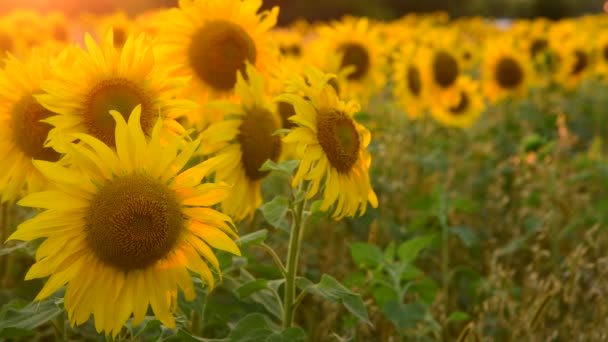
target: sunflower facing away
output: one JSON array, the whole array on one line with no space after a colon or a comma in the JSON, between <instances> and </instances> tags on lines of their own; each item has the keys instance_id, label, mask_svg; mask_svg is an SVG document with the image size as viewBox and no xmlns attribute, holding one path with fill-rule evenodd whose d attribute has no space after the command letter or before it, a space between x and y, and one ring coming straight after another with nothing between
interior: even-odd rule
<instances>
[{"instance_id":1,"label":"sunflower facing away","mask_svg":"<svg viewBox=\"0 0 608 342\"><path fill-rule=\"evenodd\" d=\"M60 154L51 148L44 146L48 133L52 126L40 121L56 114L41 106L32 95L39 92L41 83L50 76L49 70L57 66L58 59L51 60L51 56L47 55L40 50L36 49L25 63L11 56L7 59L5 68L0 74L0 159L3 165L0 169L0 186L1 202L13 201L22 195L22 190L27 187L27 192L40 191L46 182L44 178L33 166L32 159L43 160L54 162L59 160Z\"/></svg>"},{"instance_id":2,"label":"sunflower facing away","mask_svg":"<svg viewBox=\"0 0 608 342\"><path fill-rule=\"evenodd\" d=\"M141 104L141 125L145 133L149 135L157 117L163 118L163 132L181 133L182 128L174 119L185 114L195 106L191 102L172 98L176 92L184 83L184 79L167 77L167 71L155 60L154 51L143 34L136 37L129 36L120 51L115 47L113 31L109 29L102 46L98 46L88 33L84 36L87 50L72 49L76 63L75 72L68 72L64 69L58 70L57 75L42 84L42 89L47 93L36 96L37 100L47 109L58 114L45 120L55 127L49 134L49 144L54 147L58 136L78 132L90 134L110 146L114 145L114 134L115 122L108 111L115 110L127 116L131 113L135 106Z\"/></svg>"},{"instance_id":3,"label":"sunflower facing away","mask_svg":"<svg viewBox=\"0 0 608 342\"><path fill-rule=\"evenodd\" d=\"M96 330L117 336L125 322L133 315L133 326L142 323L150 304L157 318L170 329L175 327L174 313L176 309L178 288L182 290L186 300L192 300L196 296L189 270L196 272L211 289L214 285L214 278L208 263L219 273L218 261L210 246L239 255L240 250L230 237L236 237L229 217L208 207L228 197L229 185L201 182L214 162L213 158L181 172L200 142L184 142L182 137L171 137L164 147L160 144L161 120L155 124L148 142L140 124L141 107L137 105L126 123L121 114L113 110L111 115L116 121L116 152L101 141L88 134L74 132L73 137L80 140L79 144L69 143L64 147L75 167L70 169L45 161L34 161L36 167L52 182L56 189L30 194L18 203L23 206L47 209L35 217L22 223L8 239L29 241L41 238L46 238L37 250L35 263L26 275L26 279L49 277L35 300L42 300L66 285L64 305L72 326L86 323L93 313Z\"/></svg>"},{"instance_id":4,"label":"sunflower facing away","mask_svg":"<svg viewBox=\"0 0 608 342\"><path fill-rule=\"evenodd\" d=\"M178 8L171 10L163 16L165 20L158 27L158 40L165 63L174 67L177 75L192 76L192 81L186 91L202 102L211 99L231 95L237 79L237 71L245 72L245 63L250 62L259 70L264 72L275 64L278 52L271 49L269 29L276 24L278 13L278 6L269 11L257 12L262 4L262 0L181 0Z\"/></svg>"},{"instance_id":5,"label":"sunflower facing away","mask_svg":"<svg viewBox=\"0 0 608 342\"><path fill-rule=\"evenodd\" d=\"M292 76L286 88L287 93L277 97L276 101L286 101L294 106L296 114L289 119L297 125L283 140L287 143L295 143L298 157L301 161L293 181L293 186L297 186L301 180L310 181L310 190L307 195L310 199L318 192L324 178L325 180L321 210L326 211L334 204L336 204L333 216L339 218L365 212L368 200L373 207L377 206L377 198L371 186L368 172L372 157L366 149L370 142L371 136L368 130L353 119L353 115L359 110L359 105L354 101L345 102L339 99L333 87L328 84L333 75L327 75L316 69L308 69L304 77ZM298 95L301 91L305 97Z\"/></svg>"},{"instance_id":6,"label":"sunflower facing away","mask_svg":"<svg viewBox=\"0 0 608 342\"><path fill-rule=\"evenodd\" d=\"M223 121L212 125L202 134L202 144L201 153L205 154L216 153L218 163L215 177L216 181L224 181L233 185L233 190L228 198L221 204L223 212L231 216L238 221L253 214L262 203L261 188L261 182L267 176L268 172L258 170L267 159L277 162L281 154L282 146L281 137L273 134L281 127L281 121L276 110L263 98L264 84L264 78L248 63L247 68L247 82L239 73L235 87L236 95L242 100L240 105L225 101L208 104L217 107L225 115L231 115Z\"/></svg>"}]
</instances>

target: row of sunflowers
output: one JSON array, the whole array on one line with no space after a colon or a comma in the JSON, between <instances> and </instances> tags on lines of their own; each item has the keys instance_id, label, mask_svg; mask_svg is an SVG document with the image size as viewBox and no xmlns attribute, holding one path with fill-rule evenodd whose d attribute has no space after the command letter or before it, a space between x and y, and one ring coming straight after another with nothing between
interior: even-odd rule
<instances>
[{"instance_id":1,"label":"row of sunflowers","mask_svg":"<svg viewBox=\"0 0 608 342\"><path fill-rule=\"evenodd\" d=\"M336 219L365 214L367 207L380 205L368 176L372 157L367 150L373 134L355 119L362 109L373 114L372 101L393 101L410 121L429 116L446 126L471 127L488 105L524 97L532 89L558 86L572 90L584 79L608 77L608 30L593 38L584 28L603 26L604 15L553 22L546 20L503 22L470 17L451 21L444 15L410 16L389 23L351 17L330 23L299 22L288 28L275 28L280 8L261 10L261 0L182 0L176 8L148 12L132 19L125 15L65 17L60 13L44 14L19 10L0 18L0 47L5 53L0 80L0 192L3 205L36 208L13 232L4 224L2 239L28 241L42 239L25 279L48 278L35 300L44 300L65 286L64 304L71 326L85 324L93 314L95 330L117 337L130 318L132 327L144 321L149 306L164 326L175 328L179 288L186 300L194 300L196 293L191 271L212 289L222 272L214 249L240 255L237 224L250 220L264 203L262 184L276 165L297 160L289 181L294 193L292 222L296 229L286 265L282 265L285 277L283 327L291 328L295 309L298 231L313 198L319 198L317 210L330 213Z\"/></svg>"}]
</instances>

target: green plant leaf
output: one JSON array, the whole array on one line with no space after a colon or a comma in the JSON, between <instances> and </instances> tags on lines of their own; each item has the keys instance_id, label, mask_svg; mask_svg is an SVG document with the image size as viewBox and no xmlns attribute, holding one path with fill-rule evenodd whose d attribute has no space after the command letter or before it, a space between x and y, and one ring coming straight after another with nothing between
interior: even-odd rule
<instances>
[{"instance_id":1,"label":"green plant leaf","mask_svg":"<svg viewBox=\"0 0 608 342\"><path fill-rule=\"evenodd\" d=\"M263 341L274 333L264 315L257 313L249 314L242 318L233 328L229 335L229 341L234 342L252 342Z\"/></svg>"},{"instance_id":2,"label":"green plant leaf","mask_svg":"<svg viewBox=\"0 0 608 342\"><path fill-rule=\"evenodd\" d=\"M401 244L398 249L398 255L401 261L405 263L412 263L417 257L421 250L427 247L432 243L436 236L436 234L432 234L428 235L415 237Z\"/></svg>"},{"instance_id":3,"label":"green plant leaf","mask_svg":"<svg viewBox=\"0 0 608 342\"><path fill-rule=\"evenodd\" d=\"M5 334L17 334L22 333L15 329L32 330L48 322L63 312L62 308L55 304L56 298L51 297L39 302L33 302L23 307L23 301L19 300L14 300L7 303L1 310L0 329L0 336L5 336Z\"/></svg>"},{"instance_id":4,"label":"green plant leaf","mask_svg":"<svg viewBox=\"0 0 608 342\"><path fill-rule=\"evenodd\" d=\"M271 201L264 203L260 208L267 222L272 226L279 229L284 220L286 214L289 208L289 200L284 196L279 195L274 197Z\"/></svg>"},{"instance_id":5,"label":"green plant leaf","mask_svg":"<svg viewBox=\"0 0 608 342\"><path fill-rule=\"evenodd\" d=\"M297 280L297 284L300 289L307 292L324 298L332 301L342 303L348 311L361 320L371 325L371 321L369 319L367 310L360 295L354 293L339 282L334 278L327 274L323 274L319 283L314 284L309 280L305 278L300 278Z\"/></svg>"},{"instance_id":6,"label":"green plant leaf","mask_svg":"<svg viewBox=\"0 0 608 342\"><path fill-rule=\"evenodd\" d=\"M369 268L374 268L383 262L383 254L381 250L377 246L362 242L355 242L350 247L351 256L353 260L358 267Z\"/></svg>"},{"instance_id":7,"label":"green plant leaf","mask_svg":"<svg viewBox=\"0 0 608 342\"><path fill-rule=\"evenodd\" d=\"M289 175L292 175L294 171L299 165L299 160L287 160L282 162L278 164L269 159L261 165L259 171L275 171Z\"/></svg>"},{"instance_id":8,"label":"green plant leaf","mask_svg":"<svg viewBox=\"0 0 608 342\"><path fill-rule=\"evenodd\" d=\"M447 319L448 321L457 322L465 321L470 319L471 318L470 315L465 312L459 311L454 311L449 315Z\"/></svg>"},{"instance_id":9,"label":"green plant leaf","mask_svg":"<svg viewBox=\"0 0 608 342\"><path fill-rule=\"evenodd\" d=\"M240 238L241 247L245 247L253 245L258 245L264 242L268 235L268 230L266 229L261 229L249 234L247 234L241 237Z\"/></svg>"},{"instance_id":10,"label":"green plant leaf","mask_svg":"<svg viewBox=\"0 0 608 342\"><path fill-rule=\"evenodd\" d=\"M424 278L419 281L413 284L409 287L409 291L418 294L419 299L425 304L430 305L435 301L438 289L438 284L430 278Z\"/></svg>"},{"instance_id":11,"label":"green plant leaf","mask_svg":"<svg viewBox=\"0 0 608 342\"><path fill-rule=\"evenodd\" d=\"M264 279L259 279L252 281L245 284L236 289L236 291L238 294L240 299L243 299L258 291L269 288L268 287L268 281Z\"/></svg>"},{"instance_id":12,"label":"green plant leaf","mask_svg":"<svg viewBox=\"0 0 608 342\"><path fill-rule=\"evenodd\" d=\"M292 327L284 330L279 333L274 333L266 338L266 342L302 342L306 341L306 336L305 331L298 327Z\"/></svg>"}]
</instances>

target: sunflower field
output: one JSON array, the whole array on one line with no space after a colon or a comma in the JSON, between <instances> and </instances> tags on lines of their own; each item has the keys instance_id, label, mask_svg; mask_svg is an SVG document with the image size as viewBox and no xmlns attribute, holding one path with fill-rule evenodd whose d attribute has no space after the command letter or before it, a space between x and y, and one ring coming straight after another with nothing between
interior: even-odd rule
<instances>
[{"instance_id":1,"label":"sunflower field","mask_svg":"<svg viewBox=\"0 0 608 342\"><path fill-rule=\"evenodd\" d=\"M446 13L411 14L389 22L354 16L323 22L297 21L286 27L277 27L280 7L262 7L262 0L180 0L177 7L146 11L134 17L121 12L102 15L14 10L0 18L0 341L608 341L608 104L608 17L602 14L559 20L500 20L478 17L450 18Z\"/></svg>"}]
</instances>

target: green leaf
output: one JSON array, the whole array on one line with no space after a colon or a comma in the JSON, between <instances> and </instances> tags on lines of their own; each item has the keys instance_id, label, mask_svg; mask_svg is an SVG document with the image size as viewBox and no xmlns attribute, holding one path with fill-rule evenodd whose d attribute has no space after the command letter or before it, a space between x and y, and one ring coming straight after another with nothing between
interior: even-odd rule
<instances>
[{"instance_id":1,"label":"green leaf","mask_svg":"<svg viewBox=\"0 0 608 342\"><path fill-rule=\"evenodd\" d=\"M0 331L0 338L19 338L29 336L34 334L34 331L33 331L29 329L22 329L9 327Z\"/></svg>"},{"instance_id":2,"label":"green leaf","mask_svg":"<svg viewBox=\"0 0 608 342\"><path fill-rule=\"evenodd\" d=\"M245 284L236 289L236 291L238 294L240 299L243 299L258 291L269 288L268 287L268 281L264 279L259 279L252 281Z\"/></svg>"},{"instance_id":3,"label":"green leaf","mask_svg":"<svg viewBox=\"0 0 608 342\"><path fill-rule=\"evenodd\" d=\"M259 171L275 171L289 175L292 175L294 171L299 165L299 160L287 160L282 162L278 164L269 159L262 164Z\"/></svg>"},{"instance_id":4,"label":"green leaf","mask_svg":"<svg viewBox=\"0 0 608 342\"><path fill-rule=\"evenodd\" d=\"M425 278L413 284L409 287L409 291L417 294L422 302L430 306L435 301L438 289L438 284L430 278Z\"/></svg>"},{"instance_id":5,"label":"green leaf","mask_svg":"<svg viewBox=\"0 0 608 342\"><path fill-rule=\"evenodd\" d=\"M267 338L265 342L302 342L306 341L306 336L305 331L298 327L292 327L284 330L279 333L274 333Z\"/></svg>"},{"instance_id":6,"label":"green leaf","mask_svg":"<svg viewBox=\"0 0 608 342\"><path fill-rule=\"evenodd\" d=\"M264 242L268 235L268 230L266 229L262 229L249 234L244 235L240 239L241 247L246 247L252 245L258 245Z\"/></svg>"},{"instance_id":7,"label":"green leaf","mask_svg":"<svg viewBox=\"0 0 608 342\"><path fill-rule=\"evenodd\" d=\"M371 321L369 319L367 310L360 295L354 293L339 282L334 278L326 274L322 274L321 280L318 284L314 284L309 280L305 278L300 278L297 280L297 284L300 289L304 291L324 298L336 302L342 303L348 311L361 320L371 325Z\"/></svg>"},{"instance_id":8,"label":"green leaf","mask_svg":"<svg viewBox=\"0 0 608 342\"><path fill-rule=\"evenodd\" d=\"M374 268L383 262L383 254L381 250L377 246L362 242L355 242L350 247L351 256L353 260L358 267L369 268Z\"/></svg>"},{"instance_id":9,"label":"green leaf","mask_svg":"<svg viewBox=\"0 0 608 342\"><path fill-rule=\"evenodd\" d=\"M252 313L254 314L249 314L242 318L233 328L229 335L229 340L233 342L250 342L263 341L274 333L273 332L264 316L259 313Z\"/></svg>"},{"instance_id":10,"label":"green leaf","mask_svg":"<svg viewBox=\"0 0 608 342\"><path fill-rule=\"evenodd\" d=\"M419 236L406 241L399 246L398 251L398 255L401 261L405 263L412 263L416 259L418 255L421 250L427 247L432 243L436 236L435 234L430 234L432 235Z\"/></svg>"},{"instance_id":11,"label":"green leaf","mask_svg":"<svg viewBox=\"0 0 608 342\"><path fill-rule=\"evenodd\" d=\"M276 228L280 228L281 223L283 222L286 214L289 208L289 200L285 196L277 195L269 202L264 203L260 208L267 222L272 226Z\"/></svg>"},{"instance_id":12,"label":"green leaf","mask_svg":"<svg viewBox=\"0 0 608 342\"><path fill-rule=\"evenodd\" d=\"M400 332L406 329L415 327L417 323L424 319L427 309L423 304L417 301L409 304L405 304L394 301L390 301L385 304L383 308L383 312L388 319L396 326Z\"/></svg>"},{"instance_id":13,"label":"green leaf","mask_svg":"<svg viewBox=\"0 0 608 342\"><path fill-rule=\"evenodd\" d=\"M465 246L465 247L469 248L473 246L478 244L478 239L476 235L470 228L466 227L451 227L450 229L450 233L453 234L457 235Z\"/></svg>"},{"instance_id":14,"label":"green leaf","mask_svg":"<svg viewBox=\"0 0 608 342\"><path fill-rule=\"evenodd\" d=\"M465 321L470 319L471 318L470 315L465 312L459 311L454 311L449 315L447 319L448 321L457 322Z\"/></svg>"},{"instance_id":15,"label":"green leaf","mask_svg":"<svg viewBox=\"0 0 608 342\"><path fill-rule=\"evenodd\" d=\"M21 329L32 330L48 322L63 312L63 309L56 305L55 302L56 298L50 297L43 301L39 302L33 302L23 307L21 306L23 302L19 300L13 300L6 304L2 309L2 318L0 321L0 336L4 336L4 334L12 334L19 333L16 329ZM6 333L5 329L9 329Z\"/></svg>"},{"instance_id":16,"label":"green leaf","mask_svg":"<svg viewBox=\"0 0 608 342\"><path fill-rule=\"evenodd\" d=\"M394 241L391 241L387 247L384 252L384 260L389 263L392 263L394 260L396 252L396 245Z\"/></svg>"}]
</instances>

